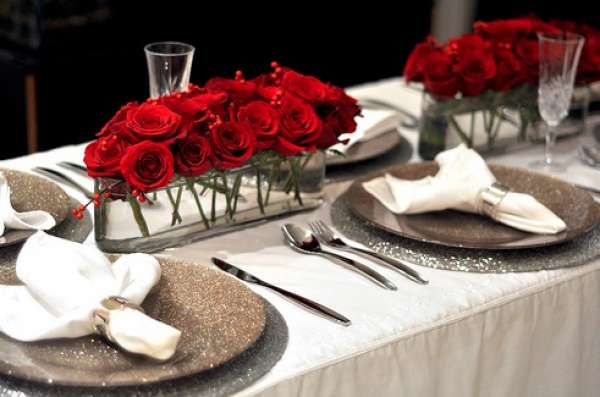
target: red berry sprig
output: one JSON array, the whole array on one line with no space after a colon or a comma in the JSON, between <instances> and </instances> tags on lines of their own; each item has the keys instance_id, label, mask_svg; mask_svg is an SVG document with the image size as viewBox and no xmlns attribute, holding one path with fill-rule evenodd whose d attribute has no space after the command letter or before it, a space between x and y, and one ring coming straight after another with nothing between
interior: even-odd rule
<instances>
[{"instance_id":1,"label":"red berry sprig","mask_svg":"<svg viewBox=\"0 0 600 397\"><path fill-rule=\"evenodd\" d=\"M81 204L76 207L72 208L71 212L73 216L79 220L83 219L85 210L92 202L95 207L99 207L101 204L101 199L107 200L112 198L118 196L117 194L112 192L115 187L124 181L117 181L99 192L95 192L92 196L90 200L85 204Z\"/></svg>"}]
</instances>

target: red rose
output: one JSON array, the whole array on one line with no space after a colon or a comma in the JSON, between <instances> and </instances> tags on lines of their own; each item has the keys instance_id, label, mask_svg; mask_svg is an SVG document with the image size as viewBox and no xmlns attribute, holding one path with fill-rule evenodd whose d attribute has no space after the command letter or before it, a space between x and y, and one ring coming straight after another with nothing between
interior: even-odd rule
<instances>
[{"instance_id":1,"label":"red rose","mask_svg":"<svg viewBox=\"0 0 600 397\"><path fill-rule=\"evenodd\" d=\"M251 81L239 80L218 77L210 79L206 84L205 87L207 91L212 93L217 92L225 92L228 96L230 100L238 104L246 103L254 99L257 95L255 83Z\"/></svg>"},{"instance_id":2,"label":"red rose","mask_svg":"<svg viewBox=\"0 0 600 397\"><path fill-rule=\"evenodd\" d=\"M279 129L279 122L280 116L278 111L264 101L253 101L239 109L238 114L238 120L249 125L256 137L257 141L257 148L260 150L266 150L272 147Z\"/></svg>"},{"instance_id":3,"label":"red rose","mask_svg":"<svg viewBox=\"0 0 600 397\"><path fill-rule=\"evenodd\" d=\"M316 104L324 101L327 94L327 86L317 78L303 75L289 69L284 75L282 79L281 86L283 90L286 90L312 104Z\"/></svg>"},{"instance_id":4,"label":"red rose","mask_svg":"<svg viewBox=\"0 0 600 397\"><path fill-rule=\"evenodd\" d=\"M579 69L578 72L578 80L588 82L592 82L600 80L600 32L589 26L585 25L580 28L580 32L584 35L586 40L582 51Z\"/></svg>"},{"instance_id":5,"label":"red rose","mask_svg":"<svg viewBox=\"0 0 600 397\"><path fill-rule=\"evenodd\" d=\"M126 118L128 111L138 106L138 102L129 102L120 108L116 113L102 128L96 135L99 137L103 137L112 133L119 133L125 128Z\"/></svg>"},{"instance_id":6,"label":"red rose","mask_svg":"<svg viewBox=\"0 0 600 397\"><path fill-rule=\"evenodd\" d=\"M120 177L120 160L129 144L119 135L114 133L107 136L103 136L88 145L85 150L84 159L89 176L94 177Z\"/></svg>"},{"instance_id":7,"label":"red rose","mask_svg":"<svg viewBox=\"0 0 600 397\"><path fill-rule=\"evenodd\" d=\"M167 185L173 177L174 171L174 161L172 153L167 146L157 143L149 141L144 141L128 147L120 162L120 168L124 179L130 185L132 189L137 189L141 191L152 191Z\"/></svg>"},{"instance_id":8,"label":"red rose","mask_svg":"<svg viewBox=\"0 0 600 397\"><path fill-rule=\"evenodd\" d=\"M134 143L145 140L149 140L166 144L171 144L177 139L183 137L184 131L180 129L181 116L170 110L169 108L154 101L150 101L131 109L127 113L127 118L126 122L127 130L127 137Z\"/></svg>"},{"instance_id":9,"label":"red rose","mask_svg":"<svg viewBox=\"0 0 600 397\"><path fill-rule=\"evenodd\" d=\"M159 102L167 107L174 112L182 116L182 123L186 124L192 121L205 121L209 116L209 107L207 103L195 100L186 96L179 94L173 94L175 95L164 96L159 98Z\"/></svg>"},{"instance_id":10,"label":"red rose","mask_svg":"<svg viewBox=\"0 0 600 397\"><path fill-rule=\"evenodd\" d=\"M520 62L523 64L526 77L529 82L536 84L538 79L539 71L539 44L537 39L522 39L515 44L515 53Z\"/></svg>"},{"instance_id":11,"label":"red rose","mask_svg":"<svg viewBox=\"0 0 600 397\"><path fill-rule=\"evenodd\" d=\"M476 33L480 34L485 38L500 42L511 43L520 38L531 37L538 32L559 32L559 29L549 24L545 23L536 17L523 17L519 18L498 20L487 22L476 22L474 25Z\"/></svg>"},{"instance_id":12,"label":"red rose","mask_svg":"<svg viewBox=\"0 0 600 397\"><path fill-rule=\"evenodd\" d=\"M302 152L314 152L321 133L321 121L314 109L311 105L299 98L291 94L285 94L282 100L280 109L281 115L281 132L278 136L273 149L280 154L286 156L290 156Z\"/></svg>"},{"instance_id":13,"label":"red rose","mask_svg":"<svg viewBox=\"0 0 600 397\"><path fill-rule=\"evenodd\" d=\"M206 137L196 134L192 134L187 136L185 140L179 142L177 146L177 151L175 157L175 164L178 174L185 176L198 176L203 174L213 168L211 156L213 155L209 141Z\"/></svg>"},{"instance_id":14,"label":"red rose","mask_svg":"<svg viewBox=\"0 0 600 397\"><path fill-rule=\"evenodd\" d=\"M321 149L325 149L339 142L338 138L341 134L355 132L357 125L355 119L360 113L360 109L355 98L348 96L341 88L329 86L327 97L330 101L317 107L317 114L321 117L322 123L322 129L320 138L316 146Z\"/></svg>"},{"instance_id":15,"label":"red rose","mask_svg":"<svg viewBox=\"0 0 600 397\"><path fill-rule=\"evenodd\" d=\"M254 153L256 145L256 138L252 132L250 126L244 123L229 121L214 127L210 132L210 143L212 147L213 157L213 162L216 167L223 170L238 167L244 164Z\"/></svg>"},{"instance_id":16,"label":"red rose","mask_svg":"<svg viewBox=\"0 0 600 397\"><path fill-rule=\"evenodd\" d=\"M449 55L440 51L436 51L429 54L423 61L422 67L425 87L428 92L434 95L448 97L452 97L459 91L459 77L455 71L453 61Z\"/></svg>"},{"instance_id":17,"label":"red rose","mask_svg":"<svg viewBox=\"0 0 600 397\"><path fill-rule=\"evenodd\" d=\"M403 74L406 81L415 81L422 82L424 77L423 74L423 65L429 54L440 51L440 49L435 42L433 38L429 37L426 41L418 44L411 53L408 58L404 68Z\"/></svg>"},{"instance_id":18,"label":"red rose","mask_svg":"<svg viewBox=\"0 0 600 397\"><path fill-rule=\"evenodd\" d=\"M269 74L265 74L259 76L253 80L256 85L256 91L258 96L263 99L269 102L276 100L277 97L281 95L282 91L281 87L276 82Z\"/></svg>"},{"instance_id":19,"label":"red rose","mask_svg":"<svg viewBox=\"0 0 600 397\"><path fill-rule=\"evenodd\" d=\"M499 48L495 50L494 55L496 63L496 74L490 85L491 88L496 91L507 91L516 86L523 83L526 78L525 72L521 63L517 59L511 51Z\"/></svg>"}]
</instances>

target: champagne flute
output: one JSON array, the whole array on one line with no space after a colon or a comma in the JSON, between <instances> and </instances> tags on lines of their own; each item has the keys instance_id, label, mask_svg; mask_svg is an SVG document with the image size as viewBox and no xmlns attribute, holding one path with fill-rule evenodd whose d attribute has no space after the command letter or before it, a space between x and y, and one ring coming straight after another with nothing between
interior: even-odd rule
<instances>
[{"instance_id":1,"label":"champagne flute","mask_svg":"<svg viewBox=\"0 0 600 397\"><path fill-rule=\"evenodd\" d=\"M567 32L558 33L538 33L539 47L539 70L538 107L540 114L546 124L545 139L545 158L532 163L532 166L554 170L560 170L565 169L552 158L552 151L556 138L557 128L561 121L567 116L572 96L575 77L584 40L582 36Z\"/></svg>"}]
</instances>

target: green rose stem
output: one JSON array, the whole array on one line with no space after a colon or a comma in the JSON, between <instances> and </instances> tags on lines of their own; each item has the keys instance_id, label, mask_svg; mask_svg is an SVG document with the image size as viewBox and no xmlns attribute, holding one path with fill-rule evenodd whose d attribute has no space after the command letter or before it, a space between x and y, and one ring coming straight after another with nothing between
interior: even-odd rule
<instances>
[{"instance_id":1,"label":"green rose stem","mask_svg":"<svg viewBox=\"0 0 600 397\"><path fill-rule=\"evenodd\" d=\"M278 158L271 166L270 172L269 174L267 190L264 202L264 205L267 206L269 202L271 192L274 180L276 180L279 176L281 169L281 162Z\"/></svg>"},{"instance_id":2,"label":"green rose stem","mask_svg":"<svg viewBox=\"0 0 600 397\"><path fill-rule=\"evenodd\" d=\"M208 220L204 212L197 192L194 185L194 181L191 179L186 179L186 183L193 196L200 215L205 226L207 230L211 227Z\"/></svg>"},{"instance_id":3,"label":"green rose stem","mask_svg":"<svg viewBox=\"0 0 600 397\"><path fill-rule=\"evenodd\" d=\"M302 167L299 162L301 160L296 158L297 159L291 159L290 163L292 178L292 186L294 190L294 197L302 207L303 203L300 193L299 182L300 184L300 175L302 171Z\"/></svg>"},{"instance_id":4,"label":"green rose stem","mask_svg":"<svg viewBox=\"0 0 600 397\"><path fill-rule=\"evenodd\" d=\"M261 214L265 214L263 201L261 184L262 185L261 177L260 164L255 165L256 175L256 180L257 196L257 200Z\"/></svg>"},{"instance_id":5,"label":"green rose stem","mask_svg":"<svg viewBox=\"0 0 600 397\"><path fill-rule=\"evenodd\" d=\"M225 195L226 203L226 215L228 214L230 219L233 219L233 214L231 204L231 192L230 192L228 187L227 176L225 172L222 172L221 175L223 186L224 191L223 194Z\"/></svg>"},{"instance_id":6,"label":"green rose stem","mask_svg":"<svg viewBox=\"0 0 600 397\"><path fill-rule=\"evenodd\" d=\"M459 135L462 141L467 144L468 147L472 147L473 142L472 141L466 134L463 130L459 125L455 119L454 116L450 115L451 116L448 116L449 121L455 129Z\"/></svg>"},{"instance_id":7,"label":"green rose stem","mask_svg":"<svg viewBox=\"0 0 600 397\"><path fill-rule=\"evenodd\" d=\"M211 222L214 224L216 220L216 196L217 192L216 188L217 180L217 176L213 176L213 183L215 187L212 190L211 212Z\"/></svg>"},{"instance_id":8,"label":"green rose stem","mask_svg":"<svg viewBox=\"0 0 600 397\"><path fill-rule=\"evenodd\" d=\"M178 209L180 201L182 189L180 186L178 189L177 195L177 199L174 199L171 191L171 187L166 189L167 195L172 206L173 207L172 216L171 226L174 226L176 222L182 223L182 219L178 211Z\"/></svg>"},{"instance_id":9,"label":"green rose stem","mask_svg":"<svg viewBox=\"0 0 600 397\"><path fill-rule=\"evenodd\" d=\"M234 215L237 209L237 205L239 196L239 192L241 185L242 177L241 173L238 173L234 182L232 193L233 197L233 204L232 208Z\"/></svg>"},{"instance_id":10,"label":"green rose stem","mask_svg":"<svg viewBox=\"0 0 600 397\"><path fill-rule=\"evenodd\" d=\"M128 194L128 200L130 204L134 218L143 237L149 237L150 233L146 222L143 215L138 199L130 194Z\"/></svg>"}]
</instances>

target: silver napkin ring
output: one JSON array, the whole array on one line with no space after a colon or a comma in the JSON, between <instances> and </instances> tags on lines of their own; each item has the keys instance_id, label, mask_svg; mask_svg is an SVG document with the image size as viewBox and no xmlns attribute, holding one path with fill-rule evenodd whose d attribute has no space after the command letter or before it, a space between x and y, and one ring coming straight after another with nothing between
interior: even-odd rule
<instances>
[{"instance_id":1,"label":"silver napkin ring","mask_svg":"<svg viewBox=\"0 0 600 397\"><path fill-rule=\"evenodd\" d=\"M495 182L486 188L482 189L479 194L478 211L481 215L486 215L494 219L496 218L497 207L503 200L510 190L508 187L497 182Z\"/></svg>"},{"instance_id":2,"label":"silver napkin ring","mask_svg":"<svg viewBox=\"0 0 600 397\"><path fill-rule=\"evenodd\" d=\"M112 296L102 300L100 303L100 307L93 312L92 319L92 325L95 331L102 335L112 342L116 342L110 332L109 327L111 312L120 311L128 308L145 313L142 307L136 304L130 302L125 298L117 296Z\"/></svg>"}]
</instances>

